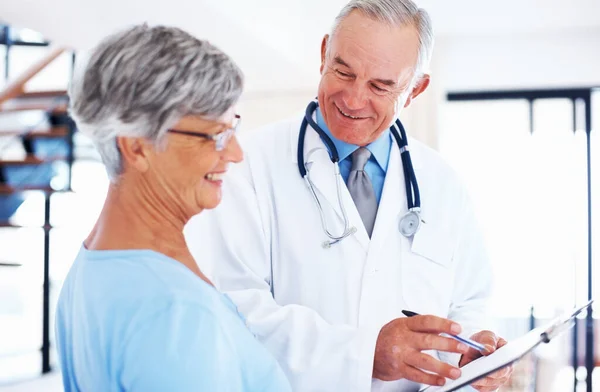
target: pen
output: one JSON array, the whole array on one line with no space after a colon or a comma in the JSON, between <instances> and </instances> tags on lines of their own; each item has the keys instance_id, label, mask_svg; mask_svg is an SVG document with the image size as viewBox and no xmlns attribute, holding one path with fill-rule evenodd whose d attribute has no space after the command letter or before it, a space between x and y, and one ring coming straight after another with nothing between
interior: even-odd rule
<instances>
[{"instance_id":1,"label":"pen","mask_svg":"<svg viewBox=\"0 0 600 392\"><path fill-rule=\"evenodd\" d=\"M456 340L461 342L481 352L485 351L486 349L483 345L470 339L464 338L460 336L456 335L448 335ZM418 313L406 310L402 310L402 313L407 317L411 317L420 315Z\"/></svg>"}]
</instances>

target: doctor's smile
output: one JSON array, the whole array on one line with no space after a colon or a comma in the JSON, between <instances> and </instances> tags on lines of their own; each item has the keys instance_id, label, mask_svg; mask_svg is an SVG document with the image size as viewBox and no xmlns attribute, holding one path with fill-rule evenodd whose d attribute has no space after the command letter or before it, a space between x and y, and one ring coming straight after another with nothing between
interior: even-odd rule
<instances>
[{"instance_id":1,"label":"doctor's smile","mask_svg":"<svg viewBox=\"0 0 600 392\"><path fill-rule=\"evenodd\" d=\"M369 116L359 115L352 115L348 114L337 105L335 105L338 110L344 117L354 120L365 120L370 118Z\"/></svg>"}]
</instances>

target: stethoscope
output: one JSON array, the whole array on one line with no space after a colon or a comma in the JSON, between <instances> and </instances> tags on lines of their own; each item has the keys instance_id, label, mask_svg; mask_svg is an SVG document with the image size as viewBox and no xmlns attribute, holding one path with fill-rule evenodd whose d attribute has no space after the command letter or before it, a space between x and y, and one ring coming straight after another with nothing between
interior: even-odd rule
<instances>
[{"instance_id":1,"label":"stethoscope","mask_svg":"<svg viewBox=\"0 0 600 392\"><path fill-rule=\"evenodd\" d=\"M328 248L356 232L356 227L350 227L350 223L341 199L341 186L342 178L339 167L339 154L334 144L327 134L321 129L312 117L318 106L318 101L311 101L306 109L305 115L300 128L297 156L299 173L304 179L314 199L318 209L323 230L329 239L322 244L323 248ZM334 174L336 178L336 186L338 201L344 223L344 229L341 235L335 235L331 233L327 226L322 206L315 191L313 182L310 178L310 167L304 161L304 142L308 123L317 132L328 148L330 158L334 166ZM396 119L395 124L389 128L400 150L405 182L408 208L408 212L399 220L399 232L407 238L414 236L421 226L421 217L420 192L411 159L405 130L400 120ZM315 151L311 149L309 156Z\"/></svg>"}]
</instances>

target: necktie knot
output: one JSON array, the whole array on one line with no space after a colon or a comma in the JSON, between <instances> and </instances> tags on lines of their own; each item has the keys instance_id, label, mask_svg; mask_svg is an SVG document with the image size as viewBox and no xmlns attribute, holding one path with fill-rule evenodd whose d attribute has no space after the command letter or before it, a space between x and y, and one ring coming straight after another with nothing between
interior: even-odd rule
<instances>
[{"instance_id":1,"label":"necktie knot","mask_svg":"<svg viewBox=\"0 0 600 392\"><path fill-rule=\"evenodd\" d=\"M371 152L365 147L360 147L351 154L352 164L351 171L363 171L368 160L371 156Z\"/></svg>"}]
</instances>

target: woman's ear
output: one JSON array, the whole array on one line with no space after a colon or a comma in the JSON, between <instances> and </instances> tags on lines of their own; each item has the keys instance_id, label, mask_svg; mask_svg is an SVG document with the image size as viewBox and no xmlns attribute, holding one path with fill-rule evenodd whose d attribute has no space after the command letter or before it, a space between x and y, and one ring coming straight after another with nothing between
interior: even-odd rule
<instances>
[{"instance_id":1,"label":"woman's ear","mask_svg":"<svg viewBox=\"0 0 600 392\"><path fill-rule=\"evenodd\" d=\"M145 172L149 169L148 154L149 150L146 142L142 138L128 137L117 137L116 143L121 154L123 165L123 169L131 168L141 172Z\"/></svg>"}]
</instances>

